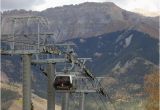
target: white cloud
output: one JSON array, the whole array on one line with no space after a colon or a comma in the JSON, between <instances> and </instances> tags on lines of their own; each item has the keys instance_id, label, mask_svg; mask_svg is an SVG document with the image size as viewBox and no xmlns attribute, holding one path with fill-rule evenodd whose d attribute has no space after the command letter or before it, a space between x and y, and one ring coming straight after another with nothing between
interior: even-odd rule
<instances>
[{"instance_id":1,"label":"white cloud","mask_svg":"<svg viewBox=\"0 0 160 110\"><path fill-rule=\"evenodd\" d=\"M105 0L108 1L112 1L122 8L127 10L131 11L135 9L141 9L145 10L156 11L156 12L160 11L160 4L159 0Z\"/></svg>"},{"instance_id":2,"label":"white cloud","mask_svg":"<svg viewBox=\"0 0 160 110\"><path fill-rule=\"evenodd\" d=\"M32 10L32 6L36 6L40 4L44 3L44 0L1 0L1 9L2 11L6 10L21 9Z\"/></svg>"},{"instance_id":3,"label":"white cloud","mask_svg":"<svg viewBox=\"0 0 160 110\"><path fill-rule=\"evenodd\" d=\"M36 10L43 10L47 8L60 6L74 4L79 4L85 2L105 2L105 0L46 0L45 3L38 6L34 6L33 9Z\"/></svg>"},{"instance_id":4,"label":"white cloud","mask_svg":"<svg viewBox=\"0 0 160 110\"><path fill-rule=\"evenodd\" d=\"M137 9L141 9L153 11L160 11L160 4L159 0L2 0L2 10L13 9L28 9L40 11L45 9L47 8L59 6L74 4L77 4L85 2L113 2L117 5L124 9L131 11L135 9L135 8Z\"/></svg>"}]
</instances>

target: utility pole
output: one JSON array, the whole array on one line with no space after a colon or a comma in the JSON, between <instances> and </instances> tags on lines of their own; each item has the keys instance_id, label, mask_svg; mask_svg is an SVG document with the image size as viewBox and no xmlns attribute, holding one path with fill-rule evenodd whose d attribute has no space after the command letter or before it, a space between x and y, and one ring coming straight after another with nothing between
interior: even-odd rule
<instances>
[{"instance_id":1,"label":"utility pole","mask_svg":"<svg viewBox=\"0 0 160 110\"><path fill-rule=\"evenodd\" d=\"M5 50L1 51L1 54L7 55L7 54L11 55L13 54L18 55L22 55L23 69L23 90L22 88L23 96L23 110L31 110L31 78L31 57L33 54L37 54L44 53L40 51L40 32L39 34L40 29L39 25L40 21L42 21L44 25L46 23L41 20L45 19L41 17L23 16L25 17L11 17L11 19L13 22L13 30L12 34L1 35L4 36L2 37L7 39L3 41L4 42L7 44L10 44L10 49L3 49ZM24 44L21 40L20 43L18 40L20 39L15 40L15 39L17 36L15 32L15 26L18 20L19 21L25 21L25 22L29 20L29 19L34 20L38 20L38 32L35 34L33 35L37 35L38 33L38 44L37 48L32 49L26 48L28 46L29 48L29 43L26 47L24 40ZM49 88L48 92L53 94L53 87L52 83L53 84L50 80L51 78L53 82L52 75L53 74L48 74L52 77L49 77L49 86L51 86L52 84L52 92ZM51 68L47 69L50 70L49 73L52 73L52 68L50 69ZM12 38L10 43L7 38L11 38L10 37ZM19 47L21 48L15 48L17 43ZM27 37L32 35L28 33L27 36ZM26 34L21 34L20 37L25 35ZM51 105L55 106L54 104L54 100L53 99L53 104ZM48 33L43 34L42 32L42 35L46 35ZM52 95L53 96L56 94ZM52 98L54 97L49 97ZM34 45L36 45L35 43ZM25 45L25 49L24 47ZM52 104L48 104L50 105ZM51 107L47 107L49 108ZM52 109L48 109L50 110ZM54 110L53 108L52 110ZM8 37L5 37L6 36Z\"/></svg>"},{"instance_id":2,"label":"utility pole","mask_svg":"<svg viewBox=\"0 0 160 110\"><path fill-rule=\"evenodd\" d=\"M53 83L56 73L55 75L56 70L55 69L56 63L63 63L67 60L64 58L55 58L49 59L51 58L45 59L41 59L37 58L36 60L32 60L32 64L47 64L47 74L48 82L47 97L48 95L47 100L47 110L55 110L55 91L56 93L54 86L53 88ZM64 110L66 110L65 108Z\"/></svg>"},{"instance_id":3,"label":"utility pole","mask_svg":"<svg viewBox=\"0 0 160 110\"><path fill-rule=\"evenodd\" d=\"M55 75L55 65L57 64L53 63L46 64L48 65L47 71L48 70L47 74L48 78L48 84L47 93L48 91L47 97L48 101L47 99L47 110L55 110L55 90L53 86L53 83Z\"/></svg>"},{"instance_id":4,"label":"utility pole","mask_svg":"<svg viewBox=\"0 0 160 110\"><path fill-rule=\"evenodd\" d=\"M62 97L62 110L68 110L69 102L69 93L64 93L64 95Z\"/></svg>"},{"instance_id":5,"label":"utility pole","mask_svg":"<svg viewBox=\"0 0 160 110\"><path fill-rule=\"evenodd\" d=\"M80 97L80 102L79 105L80 103L79 107L80 105L80 110L85 110L85 93L83 92L79 93L81 94Z\"/></svg>"},{"instance_id":6,"label":"utility pole","mask_svg":"<svg viewBox=\"0 0 160 110\"><path fill-rule=\"evenodd\" d=\"M28 54L22 56L23 62L23 110L31 110L31 55L26 55Z\"/></svg>"}]
</instances>

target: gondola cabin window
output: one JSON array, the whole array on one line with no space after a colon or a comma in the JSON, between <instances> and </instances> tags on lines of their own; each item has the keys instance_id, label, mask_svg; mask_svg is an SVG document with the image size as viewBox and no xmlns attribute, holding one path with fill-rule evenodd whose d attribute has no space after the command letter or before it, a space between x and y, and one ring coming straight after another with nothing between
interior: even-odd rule
<instances>
[{"instance_id":1,"label":"gondola cabin window","mask_svg":"<svg viewBox=\"0 0 160 110\"><path fill-rule=\"evenodd\" d=\"M55 77L54 86L56 90L70 90L72 87L73 86L72 81L72 77L69 75L63 75L61 76L57 76Z\"/></svg>"}]
</instances>

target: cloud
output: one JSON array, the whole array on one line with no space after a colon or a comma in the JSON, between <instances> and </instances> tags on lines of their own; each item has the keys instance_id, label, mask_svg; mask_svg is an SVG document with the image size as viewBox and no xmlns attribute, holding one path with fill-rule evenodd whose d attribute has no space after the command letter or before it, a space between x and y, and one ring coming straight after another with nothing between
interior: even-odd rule
<instances>
[{"instance_id":1,"label":"cloud","mask_svg":"<svg viewBox=\"0 0 160 110\"><path fill-rule=\"evenodd\" d=\"M59 6L74 4L77 4L85 2L112 2L124 9L131 11L135 9L135 8L137 9L141 9L153 11L159 11L160 9L160 4L159 0L1 0L2 6L2 10L20 9L35 10L39 11L43 10L47 8Z\"/></svg>"},{"instance_id":2,"label":"cloud","mask_svg":"<svg viewBox=\"0 0 160 110\"><path fill-rule=\"evenodd\" d=\"M34 5L38 5L45 2L43 1L45 0L1 0L1 9L2 11L5 10L20 9L22 9L31 10Z\"/></svg>"},{"instance_id":3,"label":"cloud","mask_svg":"<svg viewBox=\"0 0 160 110\"><path fill-rule=\"evenodd\" d=\"M105 0L107 1L111 1L115 3L122 8L127 10L131 11L135 9L140 9L153 11L157 11L157 13L160 9L160 4L159 0Z\"/></svg>"},{"instance_id":4,"label":"cloud","mask_svg":"<svg viewBox=\"0 0 160 110\"><path fill-rule=\"evenodd\" d=\"M45 3L38 6L34 6L33 9L36 10L40 10L40 11L45 9L48 8L60 6L66 5L77 4L83 3L86 2L105 2L105 0L46 0Z\"/></svg>"},{"instance_id":5,"label":"cloud","mask_svg":"<svg viewBox=\"0 0 160 110\"><path fill-rule=\"evenodd\" d=\"M46 2L45 3L38 6L34 6L33 9L36 10L43 10L47 8L59 6L74 4L77 4L85 2L112 2L124 9L128 10L129 11L134 10L136 8L144 9L145 10L158 11L159 9L160 4L158 3L160 3L159 0L46 0Z\"/></svg>"}]
</instances>

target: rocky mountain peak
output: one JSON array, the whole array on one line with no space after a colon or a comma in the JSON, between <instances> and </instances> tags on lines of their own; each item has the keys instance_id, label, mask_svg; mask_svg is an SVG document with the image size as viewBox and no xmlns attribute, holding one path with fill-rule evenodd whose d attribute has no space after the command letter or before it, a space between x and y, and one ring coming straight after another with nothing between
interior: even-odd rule
<instances>
[{"instance_id":1,"label":"rocky mountain peak","mask_svg":"<svg viewBox=\"0 0 160 110\"><path fill-rule=\"evenodd\" d=\"M146 33L150 35L155 38L158 38L158 18L147 17L131 12L122 9L111 2L98 3L92 2L88 2L77 5L66 5L62 7L50 8L40 12L36 12L20 10L15 13L11 11L7 12L3 12L6 13L2 15L4 19L6 14L8 16L11 15L28 15L41 16L47 18L49 21L50 26L52 32L57 33L59 33L57 37L55 33L55 36L56 36L58 41L76 38L79 37L83 38L87 38L92 36L96 36L111 32L119 31L127 29L136 30ZM3 27L7 29L2 29L5 30L10 30L9 27Z\"/></svg>"}]
</instances>

